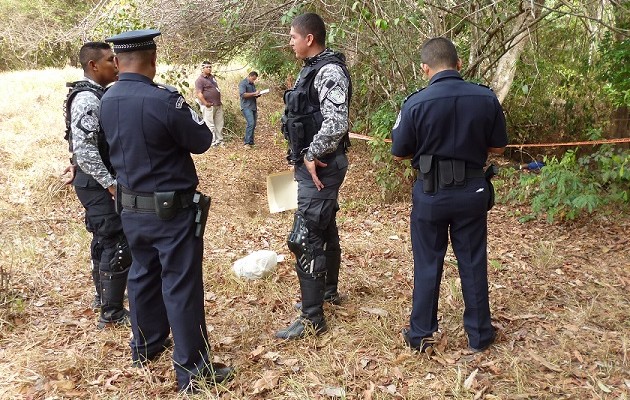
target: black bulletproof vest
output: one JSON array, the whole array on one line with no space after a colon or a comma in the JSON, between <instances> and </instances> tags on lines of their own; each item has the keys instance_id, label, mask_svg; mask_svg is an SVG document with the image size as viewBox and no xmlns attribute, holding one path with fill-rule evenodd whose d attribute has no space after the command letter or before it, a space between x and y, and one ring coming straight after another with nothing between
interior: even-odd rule
<instances>
[{"instance_id":1,"label":"black bulletproof vest","mask_svg":"<svg viewBox=\"0 0 630 400\"><path fill-rule=\"evenodd\" d=\"M69 82L65 84L69 89L64 105L65 126L66 128L64 139L68 140L69 146L69 151L73 153L71 122L71 106L72 102L78 93L88 91L92 93L100 100L105 92L107 90L82 79L81 81ZM101 127L99 123L99 128L97 134L98 151L104 164L109 171L113 174L113 169L109 160L109 147Z\"/></svg>"},{"instance_id":2,"label":"black bulletproof vest","mask_svg":"<svg viewBox=\"0 0 630 400\"><path fill-rule=\"evenodd\" d=\"M314 60L312 64L304 66L300 74L299 79L292 89L285 91L284 97L285 107L285 115L286 119L295 120L299 120L303 125L305 139L302 145L306 148L312 141L314 136L320 129L323 121L317 92L314 88L314 80L319 70L325 65L332 63L339 65L348 79L349 83L348 94L349 104L352 96L352 87L349 73L345 63L345 56L341 53L335 52L328 56Z\"/></svg>"}]
</instances>

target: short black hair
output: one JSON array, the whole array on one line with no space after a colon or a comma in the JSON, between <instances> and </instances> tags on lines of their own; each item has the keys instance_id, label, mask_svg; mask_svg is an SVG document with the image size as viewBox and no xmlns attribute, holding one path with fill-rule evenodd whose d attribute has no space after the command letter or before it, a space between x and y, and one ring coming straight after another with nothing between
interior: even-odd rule
<instances>
[{"instance_id":1,"label":"short black hair","mask_svg":"<svg viewBox=\"0 0 630 400\"><path fill-rule=\"evenodd\" d=\"M258 73L256 71L252 71L247 75L249 76L258 77Z\"/></svg>"},{"instance_id":2,"label":"short black hair","mask_svg":"<svg viewBox=\"0 0 630 400\"><path fill-rule=\"evenodd\" d=\"M431 68L437 68L441 67L446 68L457 68L458 57L456 49L453 43L449 39L442 37L437 37L427 40L423 45L421 51L421 62L428 65Z\"/></svg>"},{"instance_id":3,"label":"short black hair","mask_svg":"<svg viewBox=\"0 0 630 400\"><path fill-rule=\"evenodd\" d=\"M120 62L125 63L133 62L134 63L149 64L152 60L157 51L156 49L145 49L143 50L139 50L121 53L117 53L116 56Z\"/></svg>"},{"instance_id":4,"label":"short black hair","mask_svg":"<svg viewBox=\"0 0 630 400\"><path fill-rule=\"evenodd\" d=\"M88 64L90 60L99 61L103 56L103 50L110 50L111 48L109 44L104 42L85 42L79 52L79 61L83 70L86 71Z\"/></svg>"},{"instance_id":5,"label":"short black hair","mask_svg":"<svg viewBox=\"0 0 630 400\"><path fill-rule=\"evenodd\" d=\"M312 33L315 42L321 45L325 45L326 37L326 29L324 21L318 14L312 13L305 13L294 18L291 25L300 35L305 36Z\"/></svg>"}]
</instances>

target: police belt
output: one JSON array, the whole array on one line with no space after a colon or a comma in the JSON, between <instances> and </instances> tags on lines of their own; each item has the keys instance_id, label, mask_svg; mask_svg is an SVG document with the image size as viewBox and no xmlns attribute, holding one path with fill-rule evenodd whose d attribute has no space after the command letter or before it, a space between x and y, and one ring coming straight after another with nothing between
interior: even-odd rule
<instances>
[{"instance_id":1,"label":"police belt","mask_svg":"<svg viewBox=\"0 0 630 400\"><path fill-rule=\"evenodd\" d=\"M466 179L476 178L480 178L485 177L484 171L483 169L473 168L467 168L465 169ZM423 178L423 174L417 169L415 169L418 180Z\"/></svg>"},{"instance_id":2,"label":"police belt","mask_svg":"<svg viewBox=\"0 0 630 400\"><path fill-rule=\"evenodd\" d=\"M156 212L156 195L152 193L137 193L121 187L122 191L121 196L121 202L124 209L142 212ZM193 205L193 197L196 192L192 191L191 192L177 193L172 198L173 203L169 208L182 209L188 208Z\"/></svg>"}]
</instances>

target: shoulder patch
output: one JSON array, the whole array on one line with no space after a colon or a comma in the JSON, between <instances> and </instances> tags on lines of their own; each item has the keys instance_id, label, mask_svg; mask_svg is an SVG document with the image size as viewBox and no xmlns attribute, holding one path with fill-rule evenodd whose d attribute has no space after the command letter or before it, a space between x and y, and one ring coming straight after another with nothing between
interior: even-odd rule
<instances>
[{"instance_id":1,"label":"shoulder patch","mask_svg":"<svg viewBox=\"0 0 630 400\"><path fill-rule=\"evenodd\" d=\"M90 113L87 113L80 119L78 123L78 127L87 133L97 131L99 127L99 123L98 118Z\"/></svg>"},{"instance_id":2,"label":"shoulder patch","mask_svg":"<svg viewBox=\"0 0 630 400\"><path fill-rule=\"evenodd\" d=\"M175 106L177 109L181 109L184 103L185 99L182 97L184 96L180 96L177 100Z\"/></svg>"},{"instance_id":3,"label":"shoulder patch","mask_svg":"<svg viewBox=\"0 0 630 400\"><path fill-rule=\"evenodd\" d=\"M188 108L191 114L192 119L199 125L203 125L204 123L202 117L197 114L196 111L189 107L190 108Z\"/></svg>"},{"instance_id":4,"label":"shoulder patch","mask_svg":"<svg viewBox=\"0 0 630 400\"><path fill-rule=\"evenodd\" d=\"M326 98L336 105L340 105L345 103L346 101L346 95L345 93L340 86L339 87L338 85L328 91L326 95Z\"/></svg>"},{"instance_id":5,"label":"shoulder patch","mask_svg":"<svg viewBox=\"0 0 630 400\"><path fill-rule=\"evenodd\" d=\"M393 127L392 130L396 129L399 125L401 120L401 111L399 111L397 118Z\"/></svg>"}]
</instances>

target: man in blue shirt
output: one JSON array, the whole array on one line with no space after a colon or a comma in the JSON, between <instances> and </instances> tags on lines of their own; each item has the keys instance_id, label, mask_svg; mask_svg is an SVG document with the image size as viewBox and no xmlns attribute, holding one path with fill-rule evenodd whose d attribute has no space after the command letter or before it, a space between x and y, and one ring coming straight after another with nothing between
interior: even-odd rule
<instances>
[{"instance_id":1,"label":"man in blue shirt","mask_svg":"<svg viewBox=\"0 0 630 400\"><path fill-rule=\"evenodd\" d=\"M260 91L256 90L254 82L258 79L258 74L255 70L248 74L248 76L239 83L239 93L241 110L246 120L247 124L244 139L244 145L250 147L254 145L254 132L257 122L257 99L260 95Z\"/></svg>"},{"instance_id":2,"label":"man in blue shirt","mask_svg":"<svg viewBox=\"0 0 630 400\"><path fill-rule=\"evenodd\" d=\"M461 62L452 41L439 37L428 40L423 46L421 53L422 69L430 80L427 87L409 96L404 103L392 131L392 154L396 160L411 159L412 166L419 171L413 190L413 206L411 214L411 235L414 260L414 278L413 303L409 329L403 329L403 337L408 346L423 352L432 345L432 336L438 329L437 313L440 284L449 235L457 261L465 306L464 325L471 351L482 351L492 344L496 335L491 322L488 293L487 266L487 213L491 189L484 177L483 169L488 153L501 154L507 144L506 126L503 111L494 93L487 87L464 81L460 75Z\"/></svg>"},{"instance_id":3,"label":"man in blue shirt","mask_svg":"<svg viewBox=\"0 0 630 400\"><path fill-rule=\"evenodd\" d=\"M157 56L154 38L160 34L158 30L142 30L123 33L106 40L113 43L120 80L102 98L101 121L110 150L111 163L117 173L117 196L122 209L121 218L133 258L128 278L128 291L133 337L130 343L134 365L140 366L158 357L171 342L168 336L171 331L174 340L173 361L179 391L196 392L199 379L212 384L230 379L234 369L212 362L205 318L202 272L203 230L199 231L195 222L199 215L200 194L196 190L199 181L191 154L200 154L208 150L212 142L212 134L197 113L191 109L176 89L154 83Z\"/></svg>"}]
</instances>

